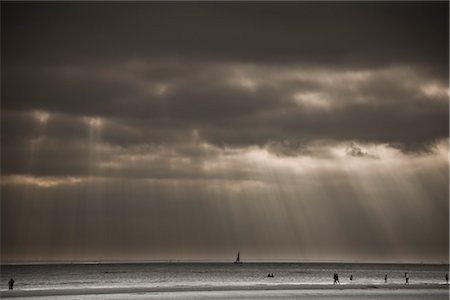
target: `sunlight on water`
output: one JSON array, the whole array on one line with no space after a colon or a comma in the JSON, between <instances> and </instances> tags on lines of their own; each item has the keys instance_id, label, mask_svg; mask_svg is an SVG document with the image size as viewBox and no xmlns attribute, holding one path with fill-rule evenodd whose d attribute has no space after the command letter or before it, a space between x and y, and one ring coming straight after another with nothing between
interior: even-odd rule
<instances>
[{"instance_id":1,"label":"sunlight on water","mask_svg":"<svg viewBox=\"0 0 450 300\"><path fill-rule=\"evenodd\" d=\"M162 263L155 264L135 264L49 265L1 266L1 282L7 282L12 276L16 282L15 289L58 289L112 287L165 287L188 286L196 287L209 286L246 286L292 284L333 284L332 276L336 271L339 275L339 280L341 285L353 284L358 285L372 284L385 285L384 276L388 274L388 284L405 285L404 272L408 272L410 279L410 284L445 284L445 274L449 265L394 265L372 264L331 264L255 263L243 264L238 266L231 263L176 263L172 264ZM268 278L267 273L274 273L274 278ZM5 289L6 285L2 285L1 289ZM348 278L352 275L352 281Z\"/></svg>"}]
</instances>

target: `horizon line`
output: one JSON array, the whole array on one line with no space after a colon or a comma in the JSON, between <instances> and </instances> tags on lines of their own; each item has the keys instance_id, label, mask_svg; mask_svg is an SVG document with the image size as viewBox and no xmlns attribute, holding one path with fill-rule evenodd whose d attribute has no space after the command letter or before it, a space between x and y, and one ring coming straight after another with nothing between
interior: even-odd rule
<instances>
[{"instance_id":1,"label":"horizon line","mask_svg":"<svg viewBox=\"0 0 450 300\"><path fill-rule=\"evenodd\" d=\"M73 264L76 265L91 265L114 264L123 264L168 263L228 263L233 264L235 260L227 259L157 259L155 260L50 260L16 261L0 261L0 266L13 265L56 265L60 264L69 265ZM449 261L434 262L418 261L362 261L356 260L350 261L340 260L342 261L324 260L305 260L283 259L250 259L246 260L243 260L243 263L285 263L310 264L319 264L323 263L334 264L392 264L427 265L449 265Z\"/></svg>"}]
</instances>

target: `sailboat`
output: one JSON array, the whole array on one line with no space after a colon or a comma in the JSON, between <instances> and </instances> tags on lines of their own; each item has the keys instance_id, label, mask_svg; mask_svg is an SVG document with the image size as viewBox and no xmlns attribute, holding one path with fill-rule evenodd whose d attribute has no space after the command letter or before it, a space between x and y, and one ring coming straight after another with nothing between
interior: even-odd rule
<instances>
[{"instance_id":1,"label":"sailboat","mask_svg":"<svg viewBox=\"0 0 450 300\"><path fill-rule=\"evenodd\" d=\"M242 264L242 261L240 259L240 253L238 250L237 257L234 263L237 264Z\"/></svg>"}]
</instances>

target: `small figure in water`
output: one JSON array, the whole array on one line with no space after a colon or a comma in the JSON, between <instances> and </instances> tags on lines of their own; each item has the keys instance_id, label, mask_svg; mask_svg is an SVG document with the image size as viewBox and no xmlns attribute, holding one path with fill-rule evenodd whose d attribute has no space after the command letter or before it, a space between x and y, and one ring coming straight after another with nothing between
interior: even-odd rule
<instances>
[{"instance_id":1,"label":"small figure in water","mask_svg":"<svg viewBox=\"0 0 450 300\"><path fill-rule=\"evenodd\" d=\"M388 276L386 273L384 279L385 283L387 283Z\"/></svg>"},{"instance_id":2,"label":"small figure in water","mask_svg":"<svg viewBox=\"0 0 450 300\"><path fill-rule=\"evenodd\" d=\"M266 277L273 278L274 276L274 274L272 273L268 273L268 276Z\"/></svg>"},{"instance_id":3,"label":"small figure in water","mask_svg":"<svg viewBox=\"0 0 450 300\"><path fill-rule=\"evenodd\" d=\"M449 276L447 272L445 276L445 277L447 285L449 284Z\"/></svg>"},{"instance_id":4,"label":"small figure in water","mask_svg":"<svg viewBox=\"0 0 450 300\"><path fill-rule=\"evenodd\" d=\"M13 288L14 282L15 282L13 278L12 277L8 283L9 290L12 290Z\"/></svg>"},{"instance_id":5,"label":"small figure in water","mask_svg":"<svg viewBox=\"0 0 450 300\"><path fill-rule=\"evenodd\" d=\"M405 283L408 284L409 282L409 277L407 273L404 274L406 274L405 277Z\"/></svg>"},{"instance_id":6,"label":"small figure in water","mask_svg":"<svg viewBox=\"0 0 450 300\"><path fill-rule=\"evenodd\" d=\"M353 275L351 273L350 277L350 281L354 280L353 279Z\"/></svg>"}]
</instances>

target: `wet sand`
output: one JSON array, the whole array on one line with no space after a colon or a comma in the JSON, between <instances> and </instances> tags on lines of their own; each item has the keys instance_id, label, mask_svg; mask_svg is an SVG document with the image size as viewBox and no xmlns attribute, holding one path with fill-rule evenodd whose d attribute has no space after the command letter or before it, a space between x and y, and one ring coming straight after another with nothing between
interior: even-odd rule
<instances>
[{"instance_id":1,"label":"wet sand","mask_svg":"<svg viewBox=\"0 0 450 300\"><path fill-rule=\"evenodd\" d=\"M408 285L388 284L384 285L269 285L235 286L204 286L200 287L184 286L179 286L166 288L144 287L102 288L68 289L13 290L13 291L0 291L0 298L53 299L167 299L398 299L449 299L449 286L444 284L416 285L412 284Z\"/></svg>"}]
</instances>

